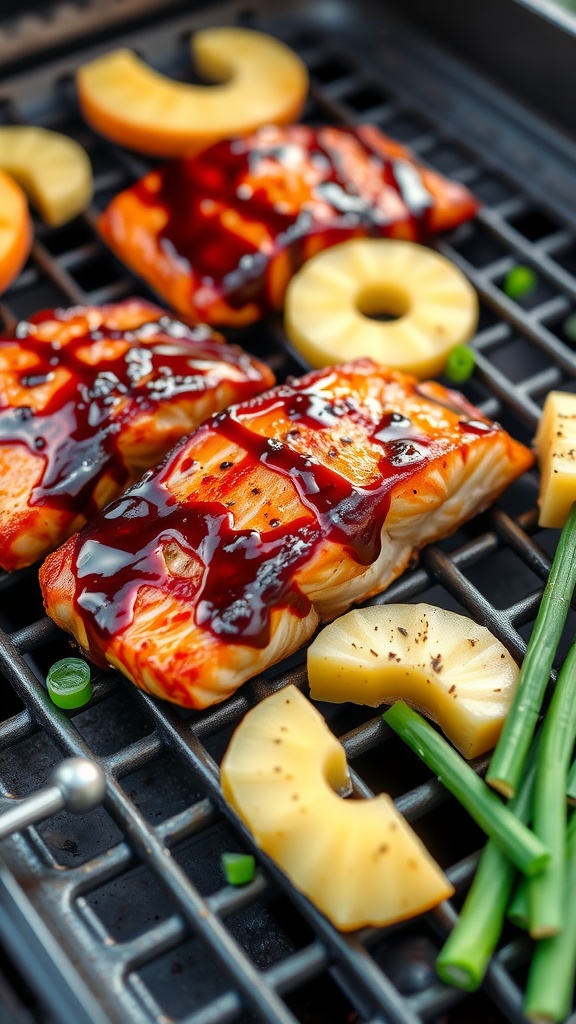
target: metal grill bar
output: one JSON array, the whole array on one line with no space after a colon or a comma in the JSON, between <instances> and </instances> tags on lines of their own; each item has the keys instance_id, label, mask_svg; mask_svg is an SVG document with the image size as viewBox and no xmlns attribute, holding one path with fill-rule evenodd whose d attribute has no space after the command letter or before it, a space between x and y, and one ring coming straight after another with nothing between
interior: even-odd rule
<instances>
[{"instance_id":1,"label":"metal grill bar","mask_svg":"<svg viewBox=\"0 0 576 1024\"><path fill-rule=\"evenodd\" d=\"M290 1024L295 1020L270 990L259 987L258 976L250 963L241 955L232 938L173 861L165 856L165 851L152 830L147 827L114 779L108 775L106 805L121 824L135 853L147 861L156 872L194 931L198 932L213 952L231 974L247 1002L263 1019L273 1021L277 1024ZM14 677L17 689L23 689L22 680L27 678L28 688L22 695L28 695L32 687L36 688L35 718L62 746L66 754L77 756L91 756L90 748L75 735L65 715L56 715L47 696L39 688L37 682L24 662L17 658L16 652L12 652L12 663L15 667ZM9 653L9 640L0 635L0 658Z\"/></svg>"},{"instance_id":2,"label":"metal grill bar","mask_svg":"<svg viewBox=\"0 0 576 1024\"><path fill-rule=\"evenodd\" d=\"M265 695L289 682L305 689L304 651L299 663L252 680L224 704L197 714L183 713L141 694L111 672L98 675L88 711L67 714L51 706L42 684L46 666L69 647L51 621L27 609L29 592L37 592L34 571L16 577L0 574L4 630L0 631L0 676L19 704L0 724L0 781L6 802L27 783L30 767L43 774L60 754L94 755L106 770L108 785L100 847L64 819L50 822L2 844L7 862L113 1024L150 1024L161 1015L188 1024L223 1024L234 1021L414 1024L427 1020L465 1021L469 1000L430 977L411 993L395 974L389 951L418 936L438 946L453 925L456 910L447 903L413 924L339 935L259 850L257 879L241 891L215 881L211 862L224 842L253 850L252 839L220 797L217 765L232 727ZM479 117L478 82L462 71L458 101L439 123L437 98L426 96L427 75L443 86L440 56L367 3L340 9L331 27L297 0L290 12L258 0L248 20L300 49L312 72L309 117L348 124L370 119L410 144L422 159L470 184L487 203L476 220L437 246L467 272L482 300L482 318L476 342L478 370L465 390L471 400L526 440L532 433L544 394L551 387L575 389L576 355L561 325L576 303L576 233L574 222L527 189L497 138L488 156L478 141L481 131L466 132L466 102ZM151 164L101 139L79 122L71 75L88 51L6 83L2 111L8 123L42 123L77 135L97 162L95 205L72 226L57 231L38 224L30 262L0 304L0 316L5 326L43 306L109 301L146 290L106 252L94 227L107 198L146 172ZM519 659L525 650L525 627L534 619L550 563L535 517L536 479L528 475L518 500L507 499L449 544L426 549L418 568L397 581L377 602L430 599L463 609L488 626ZM333 724L351 762L356 796L371 797L377 785L396 784L396 806L434 843L447 813L464 828L455 805L439 782L417 768L412 754L404 752L400 769L413 781L402 787L389 768L396 741L377 715L336 710ZM178 17L166 13L152 30L140 30L127 41L168 72L179 65L182 39L200 24L248 19L240 5L232 2ZM515 979L530 955L525 942L505 937L481 991L494 1021L523 1022L521 990ZM286 339L279 319L272 320L257 331L236 332L238 342L263 352L280 378L305 366ZM523 580L501 608L494 600L490 579L478 570L504 553L518 560ZM536 269L541 284L532 302L514 302L501 289L504 274L520 260ZM472 831L460 853L444 850L445 868L460 892L470 883L481 839ZM132 892L148 894L159 913L141 921L136 933L122 931L123 913L113 910L123 891L130 918ZM162 790L162 758L169 754L190 791L170 804L172 780ZM374 18L396 44L396 61L381 59ZM524 146L546 145L552 136L533 119ZM144 797L148 786L168 804L158 823ZM264 921L266 952L254 943L251 930ZM459 78L454 65L446 62L447 85ZM130 727L115 718L118 700ZM74 845L87 852L74 864ZM530 117L518 108L518 126ZM144 871L146 884L129 880Z\"/></svg>"}]
</instances>

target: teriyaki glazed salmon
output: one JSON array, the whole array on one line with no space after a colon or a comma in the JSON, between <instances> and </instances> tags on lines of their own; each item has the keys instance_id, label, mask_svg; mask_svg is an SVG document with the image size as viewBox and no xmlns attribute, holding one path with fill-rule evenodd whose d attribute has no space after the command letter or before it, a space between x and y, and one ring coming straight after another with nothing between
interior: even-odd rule
<instances>
[{"instance_id":1,"label":"teriyaki glazed salmon","mask_svg":"<svg viewBox=\"0 0 576 1024\"><path fill-rule=\"evenodd\" d=\"M104 306L81 306L40 312L0 336L0 566L7 570L23 568L45 556L151 466L156 465L169 449L213 412L264 390L275 381L270 369L201 324L192 329L153 304L136 298Z\"/></svg>"},{"instance_id":2,"label":"teriyaki glazed salmon","mask_svg":"<svg viewBox=\"0 0 576 1024\"><path fill-rule=\"evenodd\" d=\"M47 613L73 636L96 664L116 666L140 688L181 705L202 708L228 697L241 683L292 652L311 637L320 621L327 621L389 586L423 545L443 537L495 500L506 486L534 463L531 452L454 391L432 382L424 383L365 359L307 374L215 415L180 443L163 462L46 560L40 574Z\"/></svg>"}]
</instances>

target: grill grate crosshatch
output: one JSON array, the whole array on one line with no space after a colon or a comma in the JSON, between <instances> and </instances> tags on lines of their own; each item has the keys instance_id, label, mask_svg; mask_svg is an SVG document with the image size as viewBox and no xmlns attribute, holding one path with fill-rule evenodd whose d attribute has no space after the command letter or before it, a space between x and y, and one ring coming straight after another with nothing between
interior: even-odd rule
<instances>
[{"instance_id":1,"label":"grill grate crosshatch","mask_svg":"<svg viewBox=\"0 0 576 1024\"><path fill-rule=\"evenodd\" d=\"M0 724L0 785L4 804L42 785L54 762L67 753L95 756L106 771L110 783L105 807L80 818L63 813L2 844L11 870L113 1024L173 1020L186 1024L273 1022L280 1024L416 1024L481 1020L522 1022L522 984L530 945L514 931L507 932L480 994L468 996L437 981L431 965L473 874L482 837L441 786L368 708L323 707L350 760L356 796L368 797L385 787L437 856L458 889L453 905L443 905L423 918L389 929L365 929L347 937L336 932L260 853L256 879L240 891L224 886L217 870L221 849L252 849L250 837L221 802L217 768L232 730L246 711L268 693L290 682L305 688L304 654L252 681L222 705L197 714L153 701L112 672L97 673L90 708L67 714L51 705L42 682L50 663L69 652L69 642L43 614L33 570L17 576L0 575L0 671L4 701ZM435 102L416 104L393 65L361 59L340 30L332 34L299 8L278 17L263 3L254 7L249 23L277 33L301 52L312 72L306 119L354 124L369 119L411 146L426 163L467 183L485 204L476 220L439 242L437 247L467 272L482 303L475 376L462 390L521 439L529 443L547 390L575 388L576 354L561 325L576 306L575 225L524 188L496 146L486 157L471 136L439 122ZM36 222L36 240L27 266L0 303L4 326L45 306L107 302L148 291L104 248L95 230L95 219L110 197L145 172L152 164L97 137L79 118L67 61L43 71L46 91L40 103L25 74L3 85L2 119L8 123L40 123L74 135L94 159L95 206L71 225L55 230ZM427 600L474 615L520 659L550 564L555 535L537 529L535 473L513 485L499 504L446 541L423 552L419 567L405 575L376 601ZM229 5L161 21L162 69L181 75L186 37L198 24L247 19L240 6ZM256 355L266 358L280 378L305 368L276 320L229 334ZM506 272L519 261L536 269L540 286L528 301L514 302L501 289ZM132 44L151 59L157 32L143 29ZM497 579L499 559L506 559L506 580ZM406 62L419 53L415 40Z\"/></svg>"}]
</instances>

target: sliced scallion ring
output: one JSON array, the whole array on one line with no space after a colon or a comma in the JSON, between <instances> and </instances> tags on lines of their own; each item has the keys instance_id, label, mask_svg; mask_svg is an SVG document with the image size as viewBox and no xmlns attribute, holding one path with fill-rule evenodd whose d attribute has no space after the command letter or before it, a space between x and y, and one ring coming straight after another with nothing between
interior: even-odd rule
<instances>
[{"instance_id":1,"label":"sliced scallion ring","mask_svg":"<svg viewBox=\"0 0 576 1024\"><path fill-rule=\"evenodd\" d=\"M221 862L225 878L229 885L243 885L253 880L255 873L255 859L252 855L237 853L223 853L221 856Z\"/></svg>"},{"instance_id":2,"label":"sliced scallion ring","mask_svg":"<svg viewBox=\"0 0 576 1024\"><path fill-rule=\"evenodd\" d=\"M576 313L571 313L564 321L562 325L562 330L565 336L572 342L576 342Z\"/></svg>"},{"instance_id":3,"label":"sliced scallion ring","mask_svg":"<svg viewBox=\"0 0 576 1024\"><path fill-rule=\"evenodd\" d=\"M88 703L92 695L89 664L80 659L71 657L62 659L52 665L48 672L46 682L49 695L54 704L61 708L69 710L78 708Z\"/></svg>"},{"instance_id":4,"label":"sliced scallion ring","mask_svg":"<svg viewBox=\"0 0 576 1024\"><path fill-rule=\"evenodd\" d=\"M452 381L459 383L464 382L470 378L474 371L475 365L475 353L468 345L458 344L449 353L444 372L446 377Z\"/></svg>"},{"instance_id":5,"label":"sliced scallion ring","mask_svg":"<svg viewBox=\"0 0 576 1024\"><path fill-rule=\"evenodd\" d=\"M511 298L517 300L525 298L529 295L536 289L538 282L538 276L532 268L524 265L517 265L510 270L507 274L503 284L503 289L506 295Z\"/></svg>"}]
</instances>

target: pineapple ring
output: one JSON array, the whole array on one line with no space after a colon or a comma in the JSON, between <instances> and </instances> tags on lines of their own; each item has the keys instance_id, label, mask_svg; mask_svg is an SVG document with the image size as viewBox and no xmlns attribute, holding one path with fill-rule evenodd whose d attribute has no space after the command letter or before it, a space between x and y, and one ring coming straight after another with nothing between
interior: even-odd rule
<instances>
[{"instance_id":1,"label":"pineapple ring","mask_svg":"<svg viewBox=\"0 0 576 1024\"><path fill-rule=\"evenodd\" d=\"M421 379L442 372L449 352L457 344L468 340L475 330L478 314L478 301L475 291L460 270L437 252L412 242L392 239L358 238L334 246L313 256L293 278L287 290L285 308L285 327L291 341L315 368L368 356L392 368L412 373ZM396 320L380 323L370 316L384 312L397 316Z\"/></svg>"},{"instance_id":2,"label":"pineapple ring","mask_svg":"<svg viewBox=\"0 0 576 1024\"><path fill-rule=\"evenodd\" d=\"M0 168L12 176L21 186L46 223L54 227L65 223L85 210L91 201L93 190L92 171L90 161L83 147L66 135L36 126L7 126L0 128Z\"/></svg>"},{"instance_id":3,"label":"pineapple ring","mask_svg":"<svg viewBox=\"0 0 576 1024\"><path fill-rule=\"evenodd\" d=\"M296 54L280 41L264 33L238 27L220 27L198 31L192 38L193 59L200 74L219 83L212 86L195 85L172 80L148 66L127 48L114 50L82 66L76 75L80 106L87 121L103 135L120 144L148 154L169 157L189 155L231 135L245 135L266 123L285 124L297 119L307 96L308 77L305 65Z\"/></svg>"},{"instance_id":4,"label":"pineapple ring","mask_svg":"<svg viewBox=\"0 0 576 1024\"><path fill-rule=\"evenodd\" d=\"M333 621L321 631L308 649L308 670L311 698L335 703L347 701L372 706L404 700L436 721L453 744L469 759L491 750L497 742L516 689L519 668L507 650L488 630L465 616L424 603L374 606L354 610Z\"/></svg>"},{"instance_id":5,"label":"pineapple ring","mask_svg":"<svg viewBox=\"0 0 576 1024\"><path fill-rule=\"evenodd\" d=\"M222 794L251 831L258 846L274 859L298 890L304 893L340 930L352 930L366 925L385 926L431 909L453 893L453 887L386 793L367 800L344 800L337 794L350 791L350 780L344 750L313 705L292 684L264 699L245 716L233 735L221 766Z\"/></svg>"}]
</instances>

